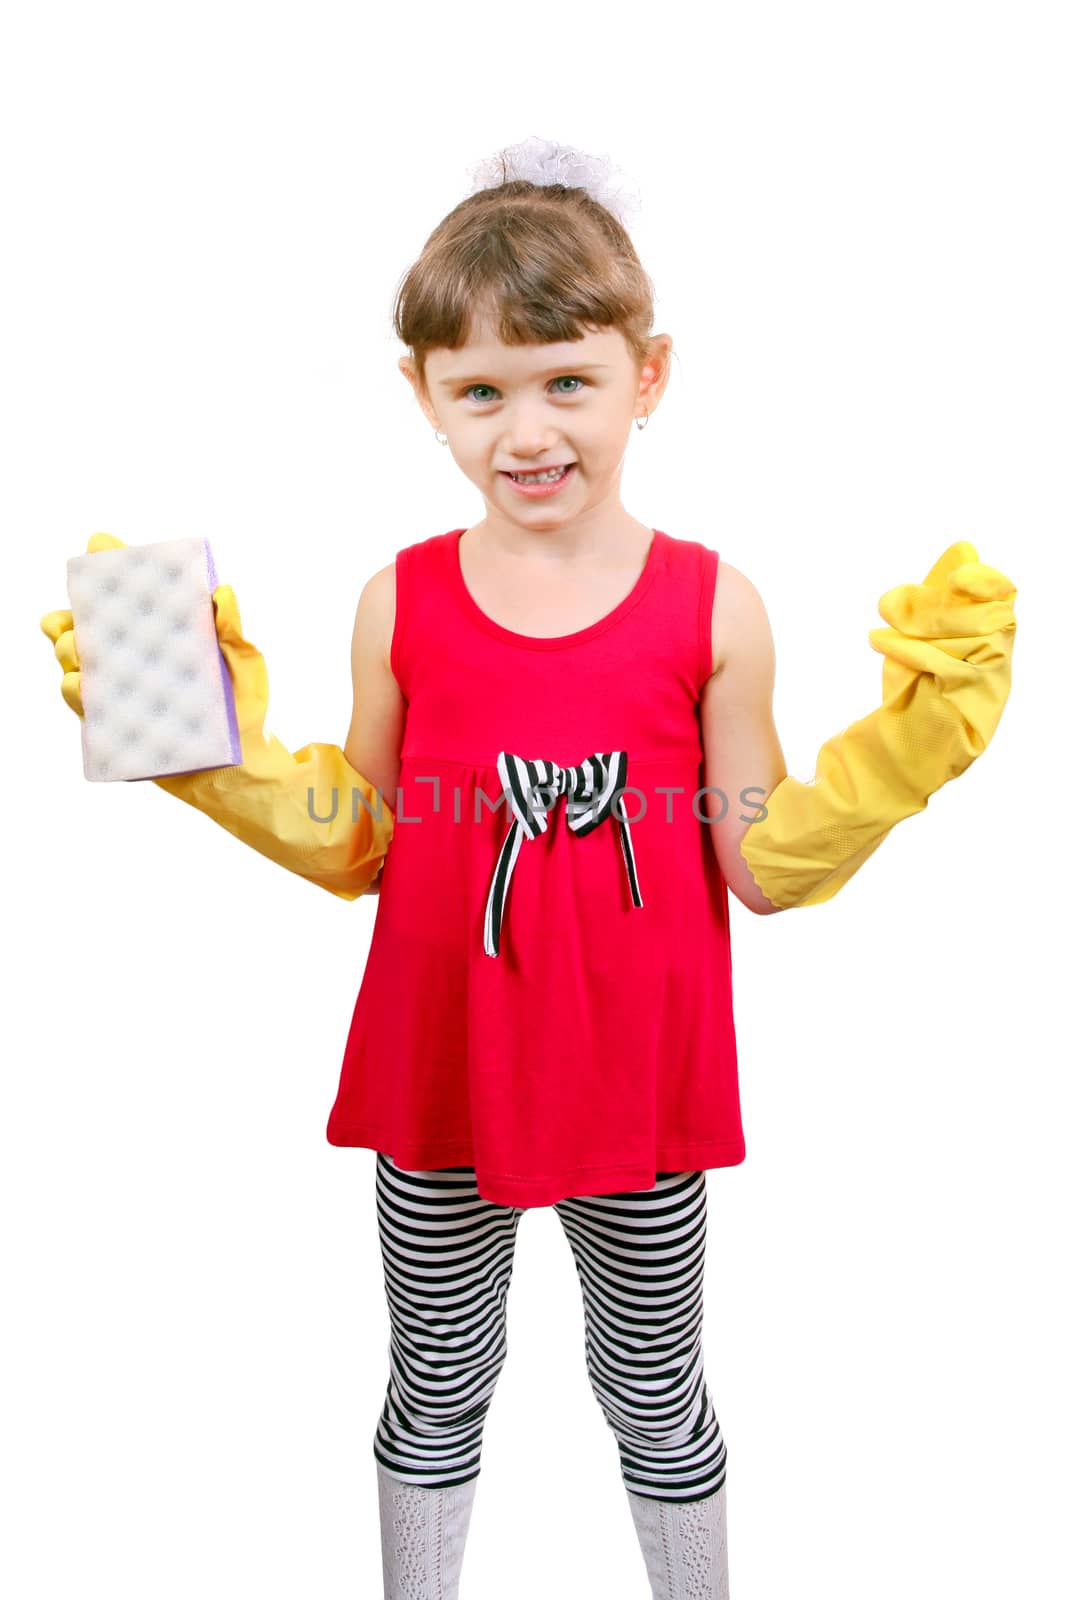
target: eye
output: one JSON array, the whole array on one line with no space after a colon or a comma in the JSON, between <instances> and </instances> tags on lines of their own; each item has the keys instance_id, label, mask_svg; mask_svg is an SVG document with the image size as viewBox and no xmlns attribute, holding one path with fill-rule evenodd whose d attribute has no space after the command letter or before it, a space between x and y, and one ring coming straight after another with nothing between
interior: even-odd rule
<instances>
[{"instance_id":1,"label":"eye","mask_svg":"<svg viewBox=\"0 0 1067 1600\"><path fill-rule=\"evenodd\" d=\"M576 375L564 375L550 381L554 383L560 383L579 384L583 389L586 385L586 381ZM491 390L495 393L499 393L493 386L486 384L475 384L462 391L461 398L465 398L477 390ZM581 390L572 388L562 392L569 395L577 394Z\"/></svg>"}]
</instances>

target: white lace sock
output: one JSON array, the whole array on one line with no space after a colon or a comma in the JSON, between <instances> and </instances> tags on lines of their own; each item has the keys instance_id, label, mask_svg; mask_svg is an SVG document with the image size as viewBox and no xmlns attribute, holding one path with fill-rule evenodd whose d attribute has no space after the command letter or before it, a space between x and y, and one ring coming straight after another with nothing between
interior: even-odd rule
<instances>
[{"instance_id":1,"label":"white lace sock","mask_svg":"<svg viewBox=\"0 0 1067 1600\"><path fill-rule=\"evenodd\" d=\"M390 1474L376 1461L379 1491L384 1591L384 1600L458 1600L459 1577L478 1477L458 1487L428 1488Z\"/></svg>"},{"instance_id":2,"label":"white lace sock","mask_svg":"<svg viewBox=\"0 0 1067 1600\"><path fill-rule=\"evenodd\" d=\"M626 1490L652 1589L652 1600L729 1600L725 1481L713 1495L688 1503L640 1497Z\"/></svg>"}]
</instances>

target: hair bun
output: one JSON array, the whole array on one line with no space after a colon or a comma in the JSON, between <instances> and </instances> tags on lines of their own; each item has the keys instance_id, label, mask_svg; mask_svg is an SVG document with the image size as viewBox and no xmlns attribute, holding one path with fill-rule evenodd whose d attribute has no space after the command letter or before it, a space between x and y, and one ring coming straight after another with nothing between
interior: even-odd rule
<instances>
[{"instance_id":1,"label":"hair bun","mask_svg":"<svg viewBox=\"0 0 1067 1600\"><path fill-rule=\"evenodd\" d=\"M553 184L583 188L626 228L641 206L640 192L608 157L594 155L532 135L520 143L508 147L466 170L473 183L465 199L480 191L509 181L522 180L541 186Z\"/></svg>"}]
</instances>

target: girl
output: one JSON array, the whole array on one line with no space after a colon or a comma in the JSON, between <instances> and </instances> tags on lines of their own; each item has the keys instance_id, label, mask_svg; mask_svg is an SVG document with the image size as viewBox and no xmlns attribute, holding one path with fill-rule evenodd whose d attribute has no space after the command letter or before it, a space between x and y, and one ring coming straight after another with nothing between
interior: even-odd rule
<instances>
[{"instance_id":1,"label":"girl","mask_svg":"<svg viewBox=\"0 0 1067 1600\"><path fill-rule=\"evenodd\" d=\"M530 1207L553 1206L572 1249L584 1304L588 1377L619 1447L620 1467L654 1600L728 1596L725 1442L705 1380L701 1337L707 1170L744 1160L732 1005L728 890L757 915L830 898L887 833L988 744L1008 692L1014 587L963 543L946 552L925 583L890 591L872 641L887 656L884 707L824 746L812 785L789 779L771 712L775 654L767 615L752 582L701 543L645 526L622 507L619 481L632 423L643 431L667 387L671 338L652 334L652 288L628 237L610 173L581 155L533 140L476 174L476 187L437 227L402 282L394 312L403 372L437 437L484 498L483 520L409 545L363 589L352 638L354 709L346 747L308 745L293 757L261 734L267 685L260 655L242 637L232 590L216 590L218 634L233 676L244 742L241 767L158 781L272 858L346 898L381 890L377 918L326 1133L331 1143L375 1150L377 1213L391 1323L390 1376L375 1435L385 1600L456 1600L488 1409L506 1352L505 1313L519 1218ZM80 709L69 612L42 619L67 672L63 693ZM353 789L323 827L292 803L323 780Z\"/></svg>"}]
</instances>

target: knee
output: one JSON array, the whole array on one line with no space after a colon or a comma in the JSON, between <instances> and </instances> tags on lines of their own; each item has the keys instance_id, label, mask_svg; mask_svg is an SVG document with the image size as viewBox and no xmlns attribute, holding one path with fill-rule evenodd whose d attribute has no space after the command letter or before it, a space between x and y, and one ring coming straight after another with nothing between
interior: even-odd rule
<instances>
[{"instance_id":1,"label":"knee","mask_svg":"<svg viewBox=\"0 0 1067 1600\"><path fill-rule=\"evenodd\" d=\"M412 1424L432 1429L460 1427L478 1423L486 1414L506 1358L507 1346L505 1333L499 1332L487 1342L472 1341L461 1348L442 1347L432 1354L418 1353L408 1346L400 1359L392 1358L388 1393Z\"/></svg>"},{"instance_id":2,"label":"knee","mask_svg":"<svg viewBox=\"0 0 1067 1600\"><path fill-rule=\"evenodd\" d=\"M591 1387L609 1425L619 1438L668 1449L689 1444L718 1430L718 1423L704 1376L699 1348L694 1357L656 1365L618 1366L608 1373L602 1364L590 1357L587 1363Z\"/></svg>"}]
</instances>

